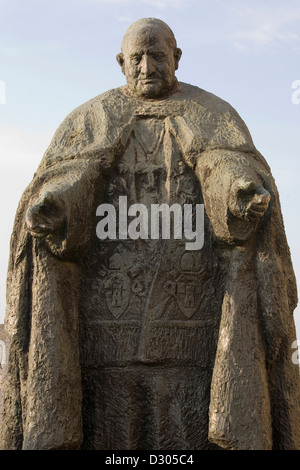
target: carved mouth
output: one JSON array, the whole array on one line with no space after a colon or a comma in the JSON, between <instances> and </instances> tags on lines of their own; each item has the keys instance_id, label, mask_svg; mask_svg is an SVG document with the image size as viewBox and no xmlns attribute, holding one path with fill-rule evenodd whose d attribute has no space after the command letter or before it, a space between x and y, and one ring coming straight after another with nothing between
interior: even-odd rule
<instances>
[{"instance_id":1,"label":"carved mouth","mask_svg":"<svg viewBox=\"0 0 300 470\"><path fill-rule=\"evenodd\" d=\"M144 84L153 84L158 82L159 81L161 80L158 78L150 78L148 79L143 79L142 82Z\"/></svg>"}]
</instances>

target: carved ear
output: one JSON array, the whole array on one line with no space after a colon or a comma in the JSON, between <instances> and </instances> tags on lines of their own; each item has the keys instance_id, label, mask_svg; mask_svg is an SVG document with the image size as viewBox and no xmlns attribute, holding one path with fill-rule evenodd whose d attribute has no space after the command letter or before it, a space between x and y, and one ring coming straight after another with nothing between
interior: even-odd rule
<instances>
[{"instance_id":1,"label":"carved ear","mask_svg":"<svg viewBox=\"0 0 300 470\"><path fill-rule=\"evenodd\" d=\"M117 61L121 67L123 75L124 73L124 58L123 53L118 53L116 57Z\"/></svg>"},{"instance_id":2,"label":"carved ear","mask_svg":"<svg viewBox=\"0 0 300 470\"><path fill-rule=\"evenodd\" d=\"M175 70L179 69L178 68L179 61L181 57L182 53L182 50L180 48L176 48L174 52L175 62Z\"/></svg>"}]
</instances>

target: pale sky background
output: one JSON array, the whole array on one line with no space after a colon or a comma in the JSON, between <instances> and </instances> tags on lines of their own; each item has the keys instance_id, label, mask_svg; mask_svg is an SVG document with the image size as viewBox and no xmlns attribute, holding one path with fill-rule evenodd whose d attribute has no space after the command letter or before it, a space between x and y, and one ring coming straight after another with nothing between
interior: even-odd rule
<instances>
[{"instance_id":1,"label":"pale sky background","mask_svg":"<svg viewBox=\"0 0 300 470\"><path fill-rule=\"evenodd\" d=\"M0 199L1 203L0 260L0 323L4 321L5 299L5 284L10 236L18 202L25 188L30 181L57 127L71 110L100 93L125 84L125 79L115 59L125 30L134 21L142 17L156 17L166 21L174 32L183 54L177 73L178 80L196 85L216 94L230 103L246 122L256 146L265 157L270 165L279 190L286 231L300 291L300 220L299 211L300 189L299 131L300 113L300 0L294 0L57 0L0 0ZM300 340L300 307L295 310L297 333ZM298 92L291 87L299 85Z\"/></svg>"}]
</instances>

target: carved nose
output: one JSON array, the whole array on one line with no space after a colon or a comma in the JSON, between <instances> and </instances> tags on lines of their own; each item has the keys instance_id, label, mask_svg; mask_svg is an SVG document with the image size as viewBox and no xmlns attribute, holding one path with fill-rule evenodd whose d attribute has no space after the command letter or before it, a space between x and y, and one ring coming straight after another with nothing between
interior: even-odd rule
<instances>
[{"instance_id":1,"label":"carved nose","mask_svg":"<svg viewBox=\"0 0 300 470\"><path fill-rule=\"evenodd\" d=\"M155 70L155 69L152 62L151 56L149 56L145 54L142 59L141 64L141 73L146 76L150 76Z\"/></svg>"}]
</instances>

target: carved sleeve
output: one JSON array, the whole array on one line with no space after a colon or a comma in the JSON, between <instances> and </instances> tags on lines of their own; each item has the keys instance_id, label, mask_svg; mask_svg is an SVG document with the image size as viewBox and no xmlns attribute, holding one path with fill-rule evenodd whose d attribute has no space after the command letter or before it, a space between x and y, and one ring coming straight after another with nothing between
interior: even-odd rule
<instances>
[{"instance_id":1,"label":"carved sleeve","mask_svg":"<svg viewBox=\"0 0 300 470\"><path fill-rule=\"evenodd\" d=\"M216 237L228 243L234 243L237 241L246 241L256 230L263 219L248 218L246 212L246 208L250 198L254 195L256 189L262 188L269 192L272 200L272 190L270 180L270 175L266 169L257 161L253 155L242 152L222 149L216 149L203 152L197 162L195 170L201 184L206 212L209 218ZM242 188L250 188L248 192L243 193ZM269 207L263 217L268 217Z\"/></svg>"}]
</instances>

